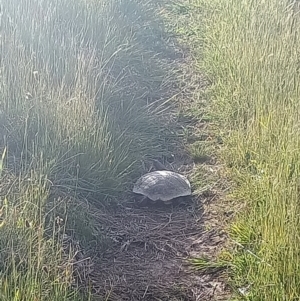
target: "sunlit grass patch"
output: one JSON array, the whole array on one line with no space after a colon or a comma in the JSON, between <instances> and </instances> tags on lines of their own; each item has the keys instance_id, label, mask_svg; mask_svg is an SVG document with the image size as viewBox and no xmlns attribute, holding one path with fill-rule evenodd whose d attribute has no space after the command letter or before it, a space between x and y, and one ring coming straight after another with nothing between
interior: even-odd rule
<instances>
[{"instance_id":1,"label":"sunlit grass patch","mask_svg":"<svg viewBox=\"0 0 300 301\"><path fill-rule=\"evenodd\" d=\"M195 67L205 73L211 83L206 92L209 103L210 117L218 126L223 143L220 157L226 165L225 173L234 183L229 198L232 199L232 207L241 212L236 212L236 219L232 225L228 227L232 242L231 283L236 293L236 299L247 300L298 300L300 295L299 234L299 151L300 142L299 135L299 49L300 43L298 35L299 17L296 1L209 1L196 0L180 2L178 16L174 22L180 40L187 44L196 62ZM192 154L196 157L204 151L197 144L192 147ZM209 266L209 263L200 261L200 265ZM187 12L190 18L184 17ZM182 6L188 7L182 10Z\"/></svg>"},{"instance_id":2,"label":"sunlit grass patch","mask_svg":"<svg viewBox=\"0 0 300 301\"><path fill-rule=\"evenodd\" d=\"M299 224L298 207L299 148L298 121L299 75L297 69L299 42L296 29L299 19L287 1L248 2L221 1L195 1L207 12L204 32L200 33L205 39L204 56L204 69L213 80L213 85L210 93L215 117L220 121L219 126L226 129L228 133L225 137L223 157L230 170L229 175L237 182L232 195L236 203L241 202L242 211L237 220L231 227L231 236L235 244L233 255L234 268L232 278L238 288L249 286L247 294L239 296L248 300L295 300L299 298L299 237L298 232Z\"/></svg>"},{"instance_id":3,"label":"sunlit grass patch","mask_svg":"<svg viewBox=\"0 0 300 301\"><path fill-rule=\"evenodd\" d=\"M1 177L4 167L5 162L4 161L6 156L6 152L7 148L5 147L2 153L0 161L0 177Z\"/></svg>"},{"instance_id":4,"label":"sunlit grass patch","mask_svg":"<svg viewBox=\"0 0 300 301\"><path fill-rule=\"evenodd\" d=\"M229 261L221 260L212 261L212 260L205 258L195 258L188 261L196 268L196 269L204 271L211 270L215 270L228 268L230 266L230 262Z\"/></svg>"},{"instance_id":5,"label":"sunlit grass patch","mask_svg":"<svg viewBox=\"0 0 300 301\"><path fill-rule=\"evenodd\" d=\"M208 141L196 141L189 146L189 151L192 157L196 163L201 163L208 162L213 154L214 150L214 145Z\"/></svg>"}]
</instances>

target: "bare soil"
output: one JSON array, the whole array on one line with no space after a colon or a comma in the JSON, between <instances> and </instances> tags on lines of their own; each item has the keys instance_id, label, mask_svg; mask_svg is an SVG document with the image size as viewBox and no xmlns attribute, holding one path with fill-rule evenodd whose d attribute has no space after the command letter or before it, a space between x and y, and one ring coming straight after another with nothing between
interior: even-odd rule
<instances>
[{"instance_id":1,"label":"bare soil","mask_svg":"<svg viewBox=\"0 0 300 301\"><path fill-rule=\"evenodd\" d=\"M191 199L184 203L175 203L168 205L161 203L149 203L142 205L136 202L134 194L130 194L108 207L102 208L89 208L97 222L102 228L108 240L108 244L105 250L101 249L98 253L90 255L89 270L86 283L91 287L96 301L138 300L183 301L229 300L230 290L226 283L226 270L218 268L205 270L198 270L191 264L190 259L199 258L215 259L226 243L227 237L222 225L230 218L231 214L223 200L223 194L228 185L222 181L213 184L201 193L194 193ZM176 160L173 164L181 173L192 176L196 168L201 164L196 165L186 156L184 161L181 156L181 160ZM218 174L220 166L215 163L206 162L200 165L209 173Z\"/></svg>"},{"instance_id":2,"label":"bare soil","mask_svg":"<svg viewBox=\"0 0 300 301\"><path fill-rule=\"evenodd\" d=\"M135 202L133 196L126 201L105 209L95 210L94 214L99 223L104 226L103 230L111 242L106 250L93 259L93 270L89 276L95 294L99 296L99 300L172 300L176 301L183 300L228 300L228 289L225 283L225 270L216 269L204 272L197 270L189 263L189 259L197 257L214 258L220 250L226 240L226 235L218 226L221 217L220 212L216 207L219 201L219 196L217 190L209 190L200 195L194 195L190 201L185 204L177 204L167 205L158 203L141 206Z\"/></svg>"}]
</instances>

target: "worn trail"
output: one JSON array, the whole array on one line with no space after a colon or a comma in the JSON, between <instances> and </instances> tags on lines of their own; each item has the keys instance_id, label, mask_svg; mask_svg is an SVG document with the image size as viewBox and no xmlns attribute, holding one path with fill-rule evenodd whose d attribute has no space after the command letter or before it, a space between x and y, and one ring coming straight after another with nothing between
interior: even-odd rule
<instances>
[{"instance_id":1,"label":"worn trail","mask_svg":"<svg viewBox=\"0 0 300 301\"><path fill-rule=\"evenodd\" d=\"M214 258L226 239L226 235L221 231L219 226L220 212L219 207L223 189L220 185L203 193L194 193L191 203L169 205L157 204L140 206L135 203L132 196L124 196L124 200L120 200L117 206L95 211L96 220L101 224L110 242L108 248L93 259L93 270L91 275L93 291L102 299L114 301L119 300L171 300L175 301L184 300L189 301L228 300L228 290L225 284L223 271L216 269L210 272L201 272L194 269L188 260L195 257L203 257ZM170 37L165 37L171 54L163 54L164 58L181 71L183 80L176 98L182 106L195 106L194 99L197 89L204 90L207 84L202 74L197 74L193 68L193 62L188 52L182 49L175 40ZM179 136L187 129L196 140L212 139L209 133L209 121L196 117L189 120L173 118L174 130ZM176 170L193 177L199 165L209 173L217 173L218 168L215 162L203 162L197 166L187 154L183 155L186 159L182 161L182 154L178 153L175 157ZM178 146L179 152L184 148Z\"/></svg>"},{"instance_id":2,"label":"worn trail","mask_svg":"<svg viewBox=\"0 0 300 301\"><path fill-rule=\"evenodd\" d=\"M205 217L201 203L202 199L196 199L193 203L186 206L156 206L137 208L128 202L117 208L98 215L98 219L107 226L105 230L112 243L96 264L92 277L95 284L94 289L108 300L211 300L216 290L223 291L222 283L212 279L211 275L202 275L192 270L188 264L188 260L192 255L201 254L218 247L219 237L215 230L205 231L203 222Z\"/></svg>"}]
</instances>

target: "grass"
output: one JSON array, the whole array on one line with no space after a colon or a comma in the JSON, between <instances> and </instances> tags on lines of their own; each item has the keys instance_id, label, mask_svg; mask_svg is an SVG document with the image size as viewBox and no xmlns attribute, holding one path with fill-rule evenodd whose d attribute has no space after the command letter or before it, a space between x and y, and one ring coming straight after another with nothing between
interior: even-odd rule
<instances>
[{"instance_id":1,"label":"grass","mask_svg":"<svg viewBox=\"0 0 300 301\"><path fill-rule=\"evenodd\" d=\"M45 203L49 197L48 182L46 178L37 172L32 172L30 180L25 180L12 174L6 172L2 179L2 188L7 188L11 191L4 191L5 197L1 199L1 208L0 212L1 216L0 232L1 256L1 288L0 292L1 300L82 300L72 288L74 284L72 254L67 252L62 246L62 237L59 233L64 233L65 227L55 224L47 225L45 221L46 217L56 218L53 213L45 210L46 206Z\"/></svg>"},{"instance_id":2,"label":"grass","mask_svg":"<svg viewBox=\"0 0 300 301\"><path fill-rule=\"evenodd\" d=\"M229 228L232 244L231 275L231 284L236 293L232 300L298 300L300 296L299 212L299 185L300 165L299 148L300 144L299 127L299 50L300 42L297 30L299 23L299 8L290 1L237 1L193 0L181 2L181 6L186 5L185 12L177 17L177 32L182 42L188 44L192 53L196 69L206 73L212 84L205 95L210 99L209 112L218 126L223 145L220 156L226 165L225 169L227 176L235 183L229 198L237 212L235 219ZM189 19L183 16L188 13Z\"/></svg>"},{"instance_id":3,"label":"grass","mask_svg":"<svg viewBox=\"0 0 300 301\"><path fill-rule=\"evenodd\" d=\"M81 199L93 200L94 205L103 205L128 189L131 182L140 172L140 161L148 157L159 157L169 153L174 138L166 125L164 113L170 104L168 86L174 83L174 71L166 57L170 55L161 35L160 24L150 2L141 3L137 0L90 1L42 0L13 1L1 5L0 80L0 243L1 247L0 300L91 300L91 294L79 292L75 266L77 249L73 246L67 249L64 239L75 228L76 238L87 244L97 237L104 248L106 241ZM162 3L171 15L168 25L176 32L180 44L188 45L194 72L204 72L211 84L205 93L195 84L192 103L183 103L185 114L218 125L214 129L222 143L222 149L212 151L215 141L205 142L197 136L186 133L186 140L191 139L190 152L194 159L201 161L213 152L217 152L225 164L224 172L234 183L232 191L228 198L237 212L235 219L228 227L232 245L230 252L221 252L219 261L198 258L192 261L197 268L202 269L230 267L230 283L235 293L233 300L296 300L300 299L299 230L299 182L300 170L299 145L299 73L298 62L300 43L297 31L299 24L299 11L288 1L181 0ZM184 69L180 78L188 81Z\"/></svg>"},{"instance_id":4,"label":"grass","mask_svg":"<svg viewBox=\"0 0 300 301\"><path fill-rule=\"evenodd\" d=\"M123 1L107 1L26 0L1 3L0 78L0 146L1 206L0 243L1 247L0 300L89 300L88 296L80 296L74 276L75 249L67 250L64 246L63 236L74 228L78 239L91 240L102 236L87 208L80 205L85 197L93 201L95 206L102 205L129 189L129 185L140 172L141 161L148 157L158 157L169 154L173 139L167 126L164 113L170 104L161 100L168 97L168 86L174 73L162 54L166 50L160 31L160 24L150 4L133 0Z\"/></svg>"},{"instance_id":5,"label":"grass","mask_svg":"<svg viewBox=\"0 0 300 301\"><path fill-rule=\"evenodd\" d=\"M133 169L129 167L152 149L155 154L159 153L157 139L153 133L161 130L159 124L151 118L150 91L144 88L160 90L157 85L153 87L153 81L166 81L166 73L152 65L154 76L150 76L147 67L153 60L149 51L136 42L135 34L129 24L128 16L124 10L123 18L117 18L118 11L126 9L117 0L107 5L78 1L71 4L66 1L54 2L50 6L44 0L35 8L35 2L27 0L16 10L12 4L4 7L7 18L3 20L6 35L3 39L2 50L7 55L3 58L4 78L1 90L2 100L2 110L5 117L3 123L8 132L3 134L10 136L15 145L8 147L8 152L17 151L25 155L43 152L44 159L49 161L48 172L61 175L57 180L60 185L74 185L78 189L88 189L98 193L105 193L104 188L108 191L123 190L124 177ZM111 17L97 18L102 15ZM134 6L132 1L129 5Z\"/></svg>"}]
</instances>

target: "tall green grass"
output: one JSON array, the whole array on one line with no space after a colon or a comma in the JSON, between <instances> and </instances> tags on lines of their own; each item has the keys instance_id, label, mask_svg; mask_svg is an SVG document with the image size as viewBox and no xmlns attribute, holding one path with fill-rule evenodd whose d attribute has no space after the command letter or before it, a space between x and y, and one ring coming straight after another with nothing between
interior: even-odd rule
<instances>
[{"instance_id":1,"label":"tall green grass","mask_svg":"<svg viewBox=\"0 0 300 301\"><path fill-rule=\"evenodd\" d=\"M228 174L236 184L230 197L240 210L230 230L231 238L234 246L233 255L232 283L236 289L236 298L246 300L300 300L300 257L299 248L300 244L299 191L300 163L299 107L300 91L299 60L300 39L298 35L299 21L299 12L291 1L270 0L260 1L195 0L183 3L191 9L191 26L194 30L190 39L195 44L204 44L203 50L194 53L200 67L212 81L208 94L212 102L211 108L224 139L223 157Z\"/></svg>"},{"instance_id":2,"label":"tall green grass","mask_svg":"<svg viewBox=\"0 0 300 301\"><path fill-rule=\"evenodd\" d=\"M3 3L1 57L1 109L3 117L4 135L9 136L8 152L17 151L30 160L27 155L42 152L46 160L51 162L48 172L59 175L57 182L61 185L74 186L76 181L77 188L87 189L99 193L107 193L123 189L122 185L134 162L141 159L145 154L158 154L164 151L160 146L156 133L160 131L160 126L151 113L155 104L150 104L159 97L153 94L163 91L162 83L168 81L168 75L153 57L153 53L137 40L136 32L146 31L138 21L150 9L130 0L126 5L121 1L102 2L88 1L29 1ZM140 27L137 31L133 26Z\"/></svg>"},{"instance_id":3,"label":"tall green grass","mask_svg":"<svg viewBox=\"0 0 300 301\"><path fill-rule=\"evenodd\" d=\"M150 4L133 0L93 1L77 0L73 1L61 0L15 0L0 2L0 149L1 153L0 176L0 193L1 209L0 242L1 247L0 300L77 300L79 296L73 277L73 258L75 250L66 251L63 247L63 235L70 225L75 229L80 229L79 238L85 238L95 230L82 227L93 223L88 212L74 213L74 207L81 197L87 198L103 205L108 198L115 197L126 190L133 177L139 174L140 161L149 156L160 156L167 153L172 139L167 134L166 119L162 113L168 104L162 101L169 93L168 89L171 78L171 67L161 54L166 47L159 33L160 24ZM54 222L63 215L63 226ZM100 232L92 235L102 236Z\"/></svg>"},{"instance_id":4,"label":"tall green grass","mask_svg":"<svg viewBox=\"0 0 300 301\"><path fill-rule=\"evenodd\" d=\"M28 182L7 173L1 180L1 188L9 186L10 192L6 191L6 196L1 201L0 217L1 221L0 225L1 267L0 282L1 284L0 295L1 300L7 301L12 300L17 301L26 300L89 300L88 296L82 299L76 289L76 281L74 277L74 264L73 257L75 254L75 250L68 252L63 246L62 234L64 234L65 227L53 222L52 226L46 223L46 218L50 218L54 221L57 217L49 210L45 210L47 200L49 196L49 191L47 185L47 179L43 176L37 177L38 172L30 174L33 175Z\"/></svg>"}]
</instances>

